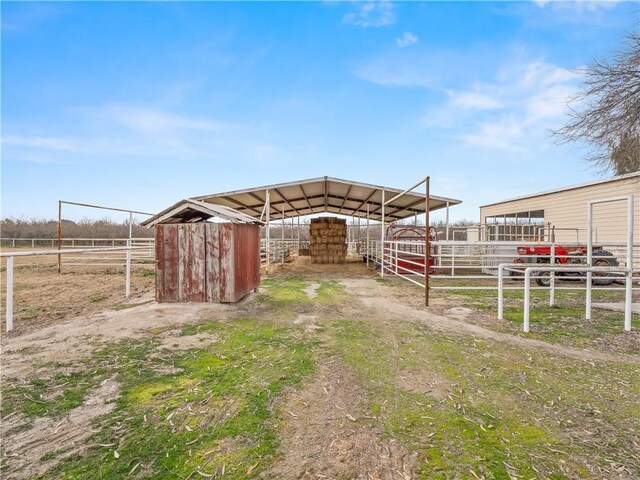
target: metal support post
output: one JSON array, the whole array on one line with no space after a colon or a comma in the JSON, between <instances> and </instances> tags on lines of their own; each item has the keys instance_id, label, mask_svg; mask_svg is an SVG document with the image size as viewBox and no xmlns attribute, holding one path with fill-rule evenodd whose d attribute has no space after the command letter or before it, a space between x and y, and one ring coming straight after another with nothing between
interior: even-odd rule
<instances>
[{"instance_id":1,"label":"metal support post","mask_svg":"<svg viewBox=\"0 0 640 480\"><path fill-rule=\"evenodd\" d=\"M5 305L6 311L6 332L13 330L13 290L14 268L14 257L12 256L7 257L6 270L6 301Z\"/></svg>"},{"instance_id":2,"label":"metal support post","mask_svg":"<svg viewBox=\"0 0 640 480\"><path fill-rule=\"evenodd\" d=\"M549 306L553 307L555 303L555 272L551 270L550 275L550 285L549 302ZM551 256L550 261L553 267L556 263L556 256L555 258L556 246L554 242L551 247Z\"/></svg>"},{"instance_id":3,"label":"metal support post","mask_svg":"<svg viewBox=\"0 0 640 480\"><path fill-rule=\"evenodd\" d=\"M448 201L446 204L446 226L445 237L448 242L449 239L449 231L450 225L449 210L450 204Z\"/></svg>"},{"instance_id":4,"label":"metal support post","mask_svg":"<svg viewBox=\"0 0 640 480\"><path fill-rule=\"evenodd\" d=\"M589 202L588 211L588 221L587 244L587 265L592 267L592 256L593 250L592 239L593 217L593 204ZM585 319L591 319L592 287L592 271L587 271L586 278Z\"/></svg>"},{"instance_id":5,"label":"metal support post","mask_svg":"<svg viewBox=\"0 0 640 480\"><path fill-rule=\"evenodd\" d=\"M129 299L131 292L131 261L132 253L131 249L132 245L132 229L133 215L130 211L129 216L129 237L127 241L126 262L126 274L125 297Z\"/></svg>"},{"instance_id":6,"label":"metal support post","mask_svg":"<svg viewBox=\"0 0 640 480\"><path fill-rule=\"evenodd\" d=\"M524 286L524 324L523 328L524 332L529 332L529 328L530 298L530 288L531 272L530 268L525 269Z\"/></svg>"},{"instance_id":7,"label":"metal support post","mask_svg":"<svg viewBox=\"0 0 640 480\"><path fill-rule=\"evenodd\" d=\"M424 266L425 284L425 306L429 306L429 291L430 287L429 282L429 273L430 239L429 235L430 219L430 178L428 175L425 180L425 233L426 231L425 240Z\"/></svg>"},{"instance_id":8,"label":"metal support post","mask_svg":"<svg viewBox=\"0 0 640 480\"><path fill-rule=\"evenodd\" d=\"M366 265L369 266L370 244L370 224L369 211L370 207L368 203L367 204L367 221L366 228L367 226L366 235L366 240L367 244L366 249Z\"/></svg>"},{"instance_id":9,"label":"metal support post","mask_svg":"<svg viewBox=\"0 0 640 480\"><path fill-rule=\"evenodd\" d=\"M624 327L625 331L631 331L632 288L633 276L633 251L634 229L634 195L628 196L627 211L627 253L626 266L628 270L625 281L625 308Z\"/></svg>"},{"instance_id":10,"label":"metal support post","mask_svg":"<svg viewBox=\"0 0 640 480\"><path fill-rule=\"evenodd\" d=\"M270 256L270 194L269 190L266 190L266 264L265 271L267 275L269 274Z\"/></svg>"},{"instance_id":11,"label":"metal support post","mask_svg":"<svg viewBox=\"0 0 640 480\"><path fill-rule=\"evenodd\" d=\"M385 227L385 192L386 191L382 190L382 199L381 206L382 204L381 213L381 265L380 276L384 278L384 245L385 231L384 233Z\"/></svg>"},{"instance_id":12,"label":"metal support post","mask_svg":"<svg viewBox=\"0 0 640 480\"><path fill-rule=\"evenodd\" d=\"M61 250L62 246L62 202L60 199L58 202L58 215L57 238L57 242L58 250ZM61 255L57 255L58 267L58 273L61 273Z\"/></svg>"},{"instance_id":13,"label":"metal support post","mask_svg":"<svg viewBox=\"0 0 640 480\"><path fill-rule=\"evenodd\" d=\"M504 269L504 265L500 263L498 270L498 319L503 321L503 297Z\"/></svg>"}]
</instances>

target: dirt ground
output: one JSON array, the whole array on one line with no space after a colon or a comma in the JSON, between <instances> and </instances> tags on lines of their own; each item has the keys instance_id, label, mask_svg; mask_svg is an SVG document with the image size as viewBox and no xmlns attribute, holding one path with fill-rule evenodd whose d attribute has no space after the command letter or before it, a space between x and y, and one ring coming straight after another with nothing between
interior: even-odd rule
<instances>
[{"instance_id":1,"label":"dirt ground","mask_svg":"<svg viewBox=\"0 0 640 480\"><path fill-rule=\"evenodd\" d=\"M431 443L433 434L425 431L417 444L395 433L396 424L409 421L402 416L383 427L383 413L372 413L372 400L384 389L425 397L439 405L450 402L459 409L460 383L427 366L403 363L408 353L402 325L414 327L429 337L443 336L445 342L490 342L511 355L548 357L571 370L570 362L615 362L629 368L638 368L640 355L615 353L605 350L586 350L502 332L475 320L480 313L437 294L433 298L434 307L427 309L422 305L421 291L407 286L380 283L373 269L367 269L359 260L340 265L315 265L306 256L272 267L259 294L251 294L236 305L202 304L156 304L153 300L153 278L138 270L134 276L134 298L125 300L122 294L124 274L93 271L57 273L51 264L26 265L16 270L16 332L2 337L2 378L5 388L55 376L57 363L82 363L106 345L127 340L153 339L172 351L186 351L199 346L215 344L217 335L203 332L185 336L175 329L180 326L193 326L206 319L224 323L239 318L258 318L296 330L297 334L320 344L315 353L317 368L311 378L274 400L280 414L271 425L278 432L280 453L268 466L257 463L245 470L248 478L255 471L264 479L409 479L418 477L426 459L416 445ZM126 419L113 425L100 421L113 411L122 388L115 374L88 392L81 405L69 410L61 419L44 416L29 421L21 412L4 415L1 430L3 441L3 467L5 478L27 478L44 473L76 455L84 455L97 444L89 438L101 428L126 429ZM362 318L388 342L391 353L383 367L394 369L390 380L375 380L372 387L366 387L366 376L349 361L349 351L340 356L336 320ZM612 460L610 468L589 464L589 448L594 445L588 435L606 443L606 435L615 435L615 426L579 419L584 429L572 437L586 452L564 463L578 461L584 465L584 478L640 478L640 445L626 444L626 454L636 458L625 464ZM293 312L272 306L275 290L268 283L294 275L305 279L304 301L293 303ZM340 302L324 301L322 289L326 281L337 281ZM154 477L143 462L130 461L131 476L142 478ZM446 478L493 478L474 466L465 473ZM429 431L437 429L435 417L422 414L409 422L429 422ZM509 474L503 478L524 478L505 460ZM392 392L392 401L398 409L404 397ZM193 478L213 477L198 470ZM43 400L26 395L29 403ZM543 469L537 478L549 478ZM579 478L570 473L561 478Z\"/></svg>"},{"instance_id":2,"label":"dirt ground","mask_svg":"<svg viewBox=\"0 0 640 480\"><path fill-rule=\"evenodd\" d=\"M61 273L57 273L56 256L15 257L14 272L14 329L8 336L19 335L56 324L62 320L118 306L125 307L129 305L151 300L155 281L153 270L148 267L138 266L132 267L131 289L131 298L125 298L125 273L123 267L85 266L64 266ZM1 306L0 311L3 322L5 317L6 277L5 262L3 258L2 267L0 297ZM3 330L3 336L8 334Z\"/></svg>"},{"instance_id":3,"label":"dirt ground","mask_svg":"<svg viewBox=\"0 0 640 480\"><path fill-rule=\"evenodd\" d=\"M342 264L321 264L313 263L310 256L304 256L300 257L295 257L283 263L276 263L271 265L269 271L269 275L294 275L312 277L323 279L340 278L362 278L360 277L373 278L376 276L373 268L370 269L364 268L362 261L357 258L348 258L346 262Z\"/></svg>"}]
</instances>

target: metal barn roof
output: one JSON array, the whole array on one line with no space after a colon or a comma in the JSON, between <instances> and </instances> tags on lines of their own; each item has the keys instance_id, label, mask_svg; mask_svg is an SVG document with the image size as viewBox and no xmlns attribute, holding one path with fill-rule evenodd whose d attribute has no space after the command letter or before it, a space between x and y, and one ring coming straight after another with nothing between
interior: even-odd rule
<instances>
[{"instance_id":1,"label":"metal barn roof","mask_svg":"<svg viewBox=\"0 0 640 480\"><path fill-rule=\"evenodd\" d=\"M399 189L357 182L324 176L310 179L195 197L192 199L212 204L226 206L257 218L262 216L268 190L270 197L270 220L275 220L325 212L363 218L367 218L367 205L369 205L369 218L373 220L381 220L382 191L385 191L385 201L404 191ZM425 193L410 192L385 207L385 219L398 220L424 213ZM430 211L461 203L460 200L430 195Z\"/></svg>"},{"instance_id":2,"label":"metal barn roof","mask_svg":"<svg viewBox=\"0 0 640 480\"><path fill-rule=\"evenodd\" d=\"M521 200L563 192L569 190L577 189L606 183L619 181L640 176L640 172L634 172L625 174L578 184L571 185L521 196L511 198L504 200L479 206L482 208L501 204Z\"/></svg>"},{"instance_id":3,"label":"metal barn roof","mask_svg":"<svg viewBox=\"0 0 640 480\"><path fill-rule=\"evenodd\" d=\"M216 205L191 199L186 199L180 201L141 223L148 228L150 228L158 224L177 223L193 223L207 220L214 217L223 219L233 223L245 223L260 224L264 223L253 217L223 205Z\"/></svg>"}]
</instances>

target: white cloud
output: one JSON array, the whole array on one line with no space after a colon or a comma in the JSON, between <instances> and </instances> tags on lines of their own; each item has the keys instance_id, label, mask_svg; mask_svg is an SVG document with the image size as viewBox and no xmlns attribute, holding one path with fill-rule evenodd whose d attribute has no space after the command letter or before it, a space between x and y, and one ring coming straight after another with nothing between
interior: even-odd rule
<instances>
[{"instance_id":1,"label":"white cloud","mask_svg":"<svg viewBox=\"0 0 640 480\"><path fill-rule=\"evenodd\" d=\"M451 106L469 110L490 110L499 108L503 105L501 101L489 95L475 91L462 92L450 91L449 92Z\"/></svg>"},{"instance_id":2,"label":"white cloud","mask_svg":"<svg viewBox=\"0 0 640 480\"><path fill-rule=\"evenodd\" d=\"M541 8L546 8L548 7L556 11L565 11L572 10L582 12L584 11L589 12L594 12L598 10L613 8L622 0L574 0L570 1L564 0L534 0L534 3Z\"/></svg>"},{"instance_id":3,"label":"white cloud","mask_svg":"<svg viewBox=\"0 0 640 480\"><path fill-rule=\"evenodd\" d=\"M357 11L346 14L342 20L345 23L363 27L380 27L393 25L396 21L396 17L393 4L389 1L371 1L373 2L356 3L358 6Z\"/></svg>"},{"instance_id":4,"label":"white cloud","mask_svg":"<svg viewBox=\"0 0 640 480\"><path fill-rule=\"evenodd\" d=\"M521 150L519 143L524 134L524 127L520 124L516 123L513 119L506 118L496 121L489 121L484 123L480 123L477 129L472 133L461 135L457 137L471 145L501 150Z\"/></svg>"},{"instance_id":5,"label":"white cloud","mask_svg":"<svg viewBox=\"0 0 640 480\"><path fill-rule=\"evenodd\" d=\"M417 36L409 32L404 32L402 36L396 39L396 43L398 47L403 48L418 43L419 40Z\"/></svg>"},{"instance_id":6,"label":"white cloud","mask_svg":"<svg viewBox=\"0 0 640 480\"><path fill-rule=\"evenodd\" d=\"M153 133L158 133L173 130L183 130L212 131L225 127L225 124L205 119L187 116L170 112L144 107L121 105L112 105L94 110L95 115L103 115L124 126L134 131Z\"/></svg>"},{"instance_id":7,"label":"white cloud","mask_svg":"<svg viewBox=\"0 0 640 480\"><path fill-rule=\"evenodd\" d=\"M80 147L76 139L70 138L51 137L39 136L25 136L8 134L4 134L2 137L2 143L6 145L10 145L22 147L37 148L66 151L78 151Z\"/></svg>"},{"instance_id":8,"label":"white cloud","mask_svg":"<svg viewBox=\"0 0 640 480\"><path fill-rule=\"evenodd\" d=\"M541 149L549 142L549 130L558 127L562 122L566 113L566 100L577 92L579 76L564 68L538 60L523 63L516 62L499 70L494 82L476 83L467 90L447 91L449 97L445 102L430 109L421 121L422 126L455 129L452 135L470 145L493 149L519 151L524 151L527 147Z\"/></svg>"},{"instance_id":9,"label":"white cloud","mask_svg":"<svg viewBox=\"0 0 640 480\"><path fill-rule=\"evenodd\" d=\"M49 134L45 136L13 131L2 135L3 155L11 161L32 162L44 158L53 163L67 162L76 163L107 158L114 161L127 158L148 159L155 161L159 159L190 159L200 161L246 161L259 164L284 162L288 152L300 151L301 146L288 144L285 149L282 141L276 141L268 126L221 122L143 106L118 104L98 107L78 108L71 110L80 116L81 123L75 127L70 135Z\"/></svg>"}]
</instances>

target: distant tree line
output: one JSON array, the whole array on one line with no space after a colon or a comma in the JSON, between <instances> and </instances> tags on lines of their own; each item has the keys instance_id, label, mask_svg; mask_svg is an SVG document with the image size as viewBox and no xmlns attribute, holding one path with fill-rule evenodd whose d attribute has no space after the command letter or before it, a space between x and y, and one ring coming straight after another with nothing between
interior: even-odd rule
<instances>
[{"instance_id":1,"label":"distant tree line","mask_svg":"<svg viewBox=\"0 0 640 480\"><path fill-rule=\"evenodd\" d=\"M62 219L62 233L64 238L127 238L129 234L129 221L117 222L106 218L99 220L82 219L76 222ZM32 238L36 239L57 237L58 222L54 220L42 219L27 219L5 218L0 221L0 234L2 238ZM153 229L147 229L135 221L132 225L132 234L134 238L153 237L154 233Z\"/></svg>"},{"instance_id":2,"label":"distant tree line","mask_svg":"<svg viewBox=\"0 0 640 480\"><path fill-rule=\"evenodd\" d=\"M64 238L127 238L129 234L129 221L117 222L107 218L99 220L82 219L76 222L62 219L62 233ZM54 220L42 219L27 219L5 218L0 221L0 237L5 238L11 238L48 239L57 238L58 223ZM132 225L132 234L134 238L150 238L154 236L154 229L147 229L135 221ZM297 222L293 224L285 222L284 231L285 239L297 239ZM301 219L300 226L300 238L303 242L308 240L309 219ZM270 235L272 239L280 239L282 235L282 225L275 221L270 228ZM370 223L370 238L376 238L380 235L380 228L378 223ZM473 225L473 221L465 219L450 223L450 227L461 227ZM351 231L352 239L356 239L358 235L358 223L352 224L349 220L348 224ZM443 219L430 224L439 231L444 231L445 225ZM362 221L360 233L362 241L366 236L366 224ZM413 225L413 219L399 222L397 224ZM424 226L423 222L419 221L417 226ZM263 228L262 237L266 236Z\"/></svg>"}]
</instances>

